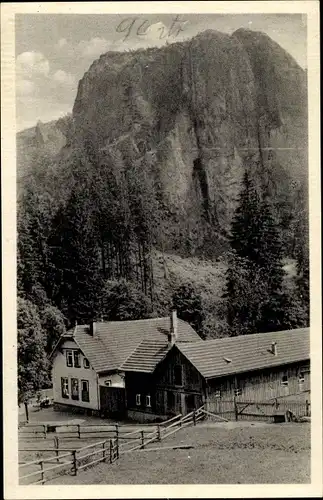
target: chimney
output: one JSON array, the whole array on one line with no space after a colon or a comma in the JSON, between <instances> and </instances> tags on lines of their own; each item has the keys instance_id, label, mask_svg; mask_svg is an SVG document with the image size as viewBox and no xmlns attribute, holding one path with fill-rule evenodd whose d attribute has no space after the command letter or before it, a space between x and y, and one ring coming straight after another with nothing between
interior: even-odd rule
<instances>
[{"instance_id":1,"label":"chimney","mask_svg":"<svg viewBox=\"0 0 323 500\"><path fill-rule=\"evenodd\" d=\"M90 334L91 336L95 336L96 332L96 322L92 321L90 325Z\"/></svg>"},{"instance_id":2,"label":"chimney","mask_svg":"<svg viewBox=\"0 0 323 500\"><path fill-rule=\"evenodd\" d=\"M276 342L272 342L271 346L271 350L272 354L276 356L277 354L277 344Z\"/></svg>"},{"instance_id":3,"label":"chimney","mask_svg":"<svg viewBox=\"0 0 323 500\"><path fill-rule=\"evenodd\" d=\"M170 328L169 341L170 345L174 345L177 339L177 314L176 310L174 310L171 312L170 321Z\"/></svg>"}]
</instances>

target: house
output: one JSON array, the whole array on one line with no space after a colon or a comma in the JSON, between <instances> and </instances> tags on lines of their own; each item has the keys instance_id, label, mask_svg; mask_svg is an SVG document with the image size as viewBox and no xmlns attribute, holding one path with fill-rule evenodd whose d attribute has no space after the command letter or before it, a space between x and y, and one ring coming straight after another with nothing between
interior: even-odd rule
<instances>
[{"instance_id":1,"label":"house","mask_svg":"<svg viewBox=\"0 0 323 500\"><path fill-rule=\"evenodd\" d=\"M158 350L158 359L162 359L169 348L169 340L173 326L175 315L171 317L130 321L106 322L94 322L90 325L78 325L61 336L54 348L50 356L52 363L52 375L54 402L54 409L71 409L100 414L114 414L123 415L125 411L125 372L123 368L129 357L141 346L142 357L140 365L145 365L145 344L152 345ZM202 342L199 336L188 323L176 318L176 326L178 333L178 341L184 344Z\"/></svg>"},{"instance_id":2,"label":"house","mask_svg":"<svg viewBox=\"0 0 323 500\"><path fill-rule=\"evenodd\" d=\"M186 343L180 341L175 326L168 349L146 338L128 358L123 365L125 375L127 417L143 422L180 413L185 414L205 404L210 411L216 411L218 402L222 400L253 401L264 401L276 398L297 395L310 389L309 328L269 333L253 334L227 338Z\"/></svg>"}]
</instances>

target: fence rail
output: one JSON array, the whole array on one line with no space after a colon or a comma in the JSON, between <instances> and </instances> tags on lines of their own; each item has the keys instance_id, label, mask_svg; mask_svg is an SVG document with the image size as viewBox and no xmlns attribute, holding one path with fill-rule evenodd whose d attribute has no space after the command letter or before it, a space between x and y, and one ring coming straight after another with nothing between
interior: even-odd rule
<instances>
[{"instance_id":1,"label":"fence rail","mask_svg":"<svg viewBox=\"0 0 323 500\"><path fill-rule=\"evenodd\" d=\"M115 462L122 455L140 450L148 450L147 446L155 442L159 442L188 426L195 425L203 419L214 418L221 421L228 421L216 407L214 412L208 403L206 410L204 406L184 416L180 414L175 416L164 422L157 424L153 427L133 430L120 429L118 425L110 426L111 437L96 442L79 448L69 449L59 447L59 439L64 433L54 436L54 447L50 449L24 449L19 452L33 451L37 453L56 453L47 458L43 457L39 459L19 464L20 474L20 481L31 480L28 484L44 484L58 475L71 473L77 475L78 471L83 470L88 467L107 460L111 463ZM234 401L224 401L226 410L224 413L227 417L232 415L237 419L273 419L275 415L288 412L298 415L310 415L310 405L308 401L304 404L287 401L261 402L232 400ZM76 433L78 438L86 434L79 425ZM103 426L85 426L88 427L105 427ZM101 431L96 431L97 438ZM58 463L53 466L54 460Z\"/></svg>"},{"instance_id":2,"label":"fence rail","mask_svg":"<svg viewBox=\"0 0 323 500\"><path fill-rule=\"evenodd\" d=\"M66 474L70 473L76 475L80 471L99 462L105 462L109 459L110 464L114 462L121 456L134 451L147 449L146 447L152 443L159 442L183 428L190 425L194 425L204 417L204 411L202 406L199 410L195 410L183 417L181 414L175 416L163 423L156 424L154 429L140 429L128 432L120 432L120 428L114 428L114 434L112 438L90 444L77 449L73 449L59 448L59 441L58 437L54 437L54 448L50 449L24 449L19 451L24 452L32 451L40 453L56 452L52 456L19 464L21 474L22 469L40 467L40 470L33 470L27 474L19 476L21 481L32 478L31 482L26 484L42 484L62 474ZM47 467L43 466L47 464L52 465L53 460L58 462L55 466ZM70 458L70 460L61 461L63 459ZM66 450L64 454L59 453Z\"/></svg>"}]
</instances>

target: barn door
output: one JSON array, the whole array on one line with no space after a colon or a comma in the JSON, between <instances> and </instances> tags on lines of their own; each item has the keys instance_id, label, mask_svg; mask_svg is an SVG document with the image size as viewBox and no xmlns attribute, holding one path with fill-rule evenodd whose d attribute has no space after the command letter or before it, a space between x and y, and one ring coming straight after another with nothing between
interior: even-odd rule
<instances>
[{"instance_id":1,"label":"barn door","mask_svg":"<svg viewBox=\"0 0 323 500\"><path fill-rule=\"evenodd\" d=\"M196 406L195 395L193 394L187 394L185 398L186 400L186 414L191 412L196 409L197 409Z\"/></svg>"}]
</instances>

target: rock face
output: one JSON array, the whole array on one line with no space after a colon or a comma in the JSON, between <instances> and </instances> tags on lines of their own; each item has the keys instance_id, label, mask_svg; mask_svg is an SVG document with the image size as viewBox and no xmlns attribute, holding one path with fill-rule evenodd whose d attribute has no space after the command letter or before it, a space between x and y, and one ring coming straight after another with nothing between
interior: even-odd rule
<instances>
[{"instance_id":1,"label":"rock face","mask_svg":"<svg viewBox=\"0 0 323 500\"><path fill-rule=\"evenodd\" d=\"M95 151L100 162L108 162L118 169L132 164L141 165L153 182L156 195L167 210L167 237L169 248L174 250L174 241L180 238L178 227L192 238L192 254L202 249L213 254L221 252L222 243L226 240L245 168L253 169L257 182L267 186L278 210L292 194L293 183L305 182L307 175L307 103L306 72L300 68L290 55L263 33L240 29L231 36L214 31L203 32L191 40L158 48L122 53L108 52L93 63L80 82L73 110L74 141Z\"/></svg>"},{"instance_id":2,"label":"rock face","mask_svg":"<svg viewBox=\"0 0 323 500\"><path fill-rule=\"evenodd\" d=\"M17 178L19 183L25 176L29 176L31 173L35 174L35 164L39 165L39 169L45 168L45 165L54 160L60 152L63 147L69 142L72 128L71 125L71 117L67 116L56 121L52 121L44 124L40 120L36 126L19 132L16 139L17 145Z\"/></svg>"},{"instance_id":3,"label":"rock face","mask_svg":"<svg viewBox=\"0 0 323 500\"><path fill-rule=\"evenodd\" d=\"M152 49L130 53L107 53L94 62L80 83L73 111L76 133L79 139L106 154L149 163L151 172L155 177L164 201L172 213L188 221L189 231L194 231L195 225L207 227L210 223L217 228L218 239L227 234L245 168L254 168L258 177L271 185L271 193L278 196L282 187L288 188L290 177L295 180L305 179L307 174L307 119L306 74L288 54L265 34L241 29L231 36L209 30L186 42L173 44L160 49Z\"/></svg>"}]
</instances>

